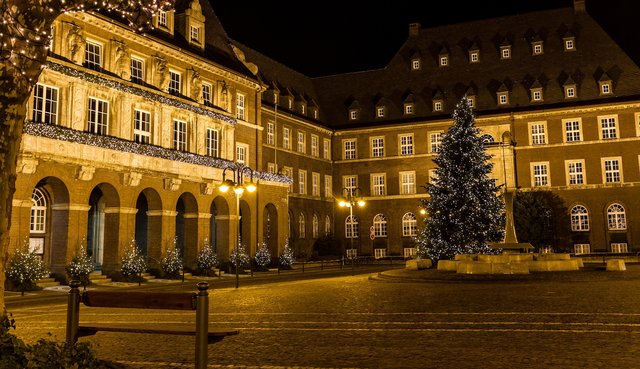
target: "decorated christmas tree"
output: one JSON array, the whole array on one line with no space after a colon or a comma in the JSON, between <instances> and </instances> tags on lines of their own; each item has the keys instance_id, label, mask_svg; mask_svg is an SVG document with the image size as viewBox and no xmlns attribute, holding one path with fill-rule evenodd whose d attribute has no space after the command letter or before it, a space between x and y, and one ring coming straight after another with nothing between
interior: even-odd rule
<instances>
[{"instance_id":1,"label":"decorated christmas tree","mask_svg":"<svg viewBox=\"0 0 640 369\"><path fill-rule=\"evenodd\" d=\"M7 271L7 277L14 287L20 290L23 296L25 291L36 289L36 284L38 280L46 277L49 273L45 266L45 265L40 256L29 250L29 239L25 237L22 247L19 247L9 261Z\"/></svg>"},{"instance_id":2,"label":"decorated christmas tree","mask_svg":"<svg viewBox=\"0 0 640 369\"><path fill-rule=\"evenodd\" d=\"M428 216L425 221L425 226L418 237L418 249L424 249L428 257L435 262L442 259L452 259L456 254L477 253L491 253L488 242L501 240L504 232L504 204L498 193L499 187L489 175L493 167L483 141L475 124L475 116L465 95L457 105L453 115L454 123L444 135L439 152L433 161L438 165L434 175L426 186L428 198L422 200L422 206L426 209Z\"/></svg>"},{"instance_id":3,"label":"decorated christmas tree","mask_svg":"<svg viewBox=\"0 0 640 369\"><path fill-rule=\"evenodd\" d=\"M246 251L245 246L241 243L239 239L236 247L232 251L230 257L231 265L239 269L249 264L250 260L249 256Z\"/></svg>"},{"instance_id":4,"label":"decorated christmas tree","mask_svg":"<svg viewBox=\"0 0 640 369\"><path fill-rule=\"evenodd\" d=\"M289 269L293 263L294 259L293 250L290 248L289 243L289 239L287 238L281 255L279 260L280 264L283 269Z\"/></svg>"},{"instance_id":5,"label":"decorated christmas tree","mask_svg":"<svg viewBox=\"0 0 640 369\"><path fill-rule=\"evenodd\" d=\"M128 279L136 279L137 276L145 271L147 267L145 259L143 255L142 256L139 249L137 246L135 239L132 239L124 253L124 255L121 261L121 272L124 277Z\"/></svg>"},{"instance_id":6,"label":"decorated christmas tree","mask_svg":"<svg viewBox=\"0 0 640 369\"><path fill-rule=\"evenodd\" d=\"M256 252L255 261L259 271L267 271L271 260L270 251L266 243L267 242L263 242L259 248Z\"/></svg>"},{"instance_id":7,"label":"decorated christmas tree","mask_svg":"<svg viewBox=\"0 0 640 369\"><path fill-rule=\"evenodd\" d=\"M219 263L217 257L216 253L213 247L209 243L208 239L205 237L203 249L199 255L197 259L197 265L200 273L207 276L211 275L211 272L213 268L217 267Z\"/></svg>"},{"instance_id":8,"label":"decorated christmas tree","mask_svg":"<svg viewBox=\"0 0 640 369\"><path fill-rule=\"evenodd\" d=\"M68 275L71 280L76 280L80 281L82 285L86 287L90 283L89 276L94 270L94 265L91 259L87 254L86 249L85 242L84 238L83 238L75 254L74 255L70 264L66 266L66 270Z\"/></svg>"},{"instance_id":9,"label":"decorated christmas tree","mask_svg":"<svg viewBox=\"0 0 640 369\"><path fill-rule=\"evenodd\" d=\"M167 277L172 278L177 278L180 274L183 268L182 259L177 244L177 235L173 241L173 247L167 250L167 252L161 261L161 264L163 271Z\"/></svg>"}]
</instances>

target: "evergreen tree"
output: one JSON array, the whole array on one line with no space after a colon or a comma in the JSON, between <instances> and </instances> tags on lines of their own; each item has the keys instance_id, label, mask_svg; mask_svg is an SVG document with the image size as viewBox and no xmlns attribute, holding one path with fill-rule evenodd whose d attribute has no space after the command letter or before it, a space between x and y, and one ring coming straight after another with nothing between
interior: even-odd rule
<instances>
[{"instance_id":1,"label":"evergreen tree","mask_svg":"<svg viewBox=\"0 0 640 369\"><path fill-rule=\"evenodd\" d=\"M214 247L211 246L207 238L205 238L204 242L204 246L202 251L199 255L197 259L197 264L199 272L203 275L209 276L213 268L217 267L219 263Z\"/></svg>"},{"instance_id":2,"label":"evergreen tree","mask_svg":"<svg viewBox=\"0 0 640 369\"><path fill-rule=\"evenodd\" d=\"M24 295L24 291L36 289L38 280L46 277L49 273L41 257L34 252L29 250L29 239L25 237L22 247L17 249L15 253L9 261L7 269L7 276L11 283L21 291L21 295Z\"/></svg>"},{"instance_id":3,"label":"evergreen tree","mask_svg":"<svg viewBox=\"0 0 640 369\"><path fill-rule=\"evenodd\" d=\"M71 280L76 280L80 281L82 286L86 287L90 284L90 280L89 275L93 272L95 268L91 258L87 255L86 248L84 244L84 237L83 239L74 255L70 264L66 266L67 273Z\"/></svg>"},{"instance_id":4,"label":"evergreen tree","mask_svg":"<svg viewBox=\"0 0 640 369\"><path fill-rule=\"evenodd\" d=\"M128 247L125 251L121 261L121 274L127 279L137 279L138 276L146 270L147 265L144 257L141 253L134 238L129 243Z\"/></svg>"},{"instance_id":5,"label":"evergreen tree","mask_svg":"<svg viewBox=\"0 0 640 369\"><path fill-rule=\"evenodd\" d=\"M260 248L256 251L255 260L257 266L259 271L267 271L269 265L271 261L270 251L266 243L267 242L262 242Z\"/></svg>"},{"instance_id":6,"label":"evergreen tree","mask_svg":"<svg viewBox=\"0 0 640 369\"><path fill-rule=\"evenodd\" d=\"M479 134L479 130L475 125L475 116L465 95L457 105L453 115L454 123L443 137L441 148L433 161L438 165L434 176L426 186L428 198L422 200L422 206L427 210L428 216L425 221L425 226L418 237L419 248L425 250L428 257L435 262L442 259L452 259L456 254L475 253L487 253L492 252L486 242L502 240L504 230L504 204L498 193L499 188L489 176L492 167L482 139Z\"/></svg>"},{"instance_id":7,"label":"evergreen tree","mask_svg":"<svg viewBox=\"0 0 640 369\"><path fill-rule=\"evenodd\" d=\"M177 243L177 236L175 236L173 242L173 248L167 250L167 252L161 261L161 265L164 273L167 277L172 278L177 278L180 274L183 268L183 264L179 249Z\"/></svg>"},{"instance_id":8,"label":"evergreen tree","mask_svg":"<svg viewBox=\"0 0 640 369\"><path fill-rule=\"evenodd\" d=\"M283 269L291 269L294 259L293 250L290 248L289 243L289 239L287 238L281 255L280 258L280 264Z\"/></svg>"},{"instance_id":9,"label":"evergreen tree","mask_svg":"<svg viewBox=\"0 0 640 369\"><path fill-rule=\"evenodd\" d=\"M545 247L551 247L556 251L570 251L562 249L564 245L572 244L569 233L571 228L569 212L562 198L552 191L546 190L536 190L534 191L517 191L514 201L514 224L517 236L519 242L529 242L539 251Z\"/></svg>"}]
</instances>

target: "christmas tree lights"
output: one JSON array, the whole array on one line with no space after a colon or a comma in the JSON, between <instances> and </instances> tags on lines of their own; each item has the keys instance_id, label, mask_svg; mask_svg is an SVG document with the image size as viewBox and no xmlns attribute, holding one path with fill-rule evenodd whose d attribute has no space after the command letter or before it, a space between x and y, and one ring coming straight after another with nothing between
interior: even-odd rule
<instances>
[{"instance_id":1,"label":"christmas tree lights","mask_svg":"<svg viewBox=\"0 0 640 369\"><path fill-rule=\"evenodd\" d=\"M294 258L293 250L290 248L289 243L289 239L287 238L281 255L279 259L280 264L283 269L287 269L291 268L292 264L293 264Z\"/></svg>"},{"instance_id":2,"label":"christmas tree lights","mask_svg":"<svg viewBox=\"0 0 640 369\"><path fill-rule=\"evenodd\" d=\"M262 242L259 248L256 252L255 261L259 271L267 271L270 263L271 259L270 251L266 243L267 242Z\"/></svg>"},{"instance_id":3,"label":"christmas tree lights","mask_svg":"<svg viewBox=\"0 0 640 369\"><path fill-rule=\"evenodd\" d=\"M218 267L219 263L214 247L210 246L207 238L205 238L203 248L197 259L197 265L199 272L205 275L209 276L213 268Z\"/></svg>"},{"instance_id":4,"label":"christmas tree lights","mask_svg":"<svg viewBox=\"0 0 640 369\"><path fill-rule=\"evenodd\" d=\"M183 264L181 255L177 244L178 240L176 235L173 240L173 248L168 249L166 255L162 258L161 263L162 269L166 276L170 278L177 278L181 272L183 268Z\"/></svg>"},{"instance_id":5,"label":"christmas tree lights","mask_svg":"<svg viewBox=\"0 0 640 369\"><path fill-rule=\"evenodd\" d=\"M244 245L239 240L237 245L232 251L230 256L230 260L233 266L237 268L241 268L247 265L249 265L250 261L249 255L247 253Z\"/></svg>"},{"instance_id":6,"label":"christmas tree lights","mask_svg":"<svg viewBox=\"0 0 640 369\"><path fill-rule=\"evenodd\" d=\"M32 290L36 288L36 284L38 280L46 277L49 273L42 259L34 252L29 251L29 239L25 237L22 247L18 248L9 261L7 271L7 276L13 285L20 290L22 295L28 290Z\"/></svg>"},{"instance_id":7,"label":"christmas tree lights","mask_svg":"<svg viewBox=\"0 0 640 369\"><path fill-rule=\"evenodd\" d=\"M94 270L94 265L91 259L87 254L85 245L84 244L84 237L72 259L70 264L66 266L67 273L71 280L79 280L84 287L90 284L89 276Z\"/></svg>"},{"instance_id":8,"label":"christmas tree lights","mask_svg":"<svg viewBox=\"0 0 640 369\"><path fill-rule=\"evenodd\" d=\"M121 261L121 274L126 278L134 278L142 273L146 271L147 265L145 259L143 255L141 255L140 251L136 243L135 239L132 239L124 253L124 255Z\"/></svg>"}]
</instances>

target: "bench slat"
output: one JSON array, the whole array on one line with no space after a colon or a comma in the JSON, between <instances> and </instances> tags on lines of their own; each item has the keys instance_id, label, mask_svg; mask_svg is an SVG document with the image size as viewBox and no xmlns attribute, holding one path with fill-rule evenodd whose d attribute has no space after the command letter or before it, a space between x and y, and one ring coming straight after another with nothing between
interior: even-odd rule
<instances>
[{"instance_id":1,"label":"bench slat","mask_svg":"<svg viewBox=\"0 0 640 369\"><path fill-rule=\"evenodd\" d=\"M86 306L99 307L132 308L155 309L192 310L196 309L196 293L170 293L142 292L128 291L124 292L112 291L86 291L82 293L82 301Z\"/></svg>"},{"instance_id":2,"label":"bench slat","mask_svg":"<svg viewBox=\"0 0 640 369\"><path fill-rule=\"evenodd\" d=\"M195 336L195 327L175 324L164 324L160 326L156 326L129 324L123 324L119 325L113 324L108 324L93 323L89 324L83 324L78 326L78 337L82 337L94 335L99 331L112 332L140 333L153 334L178 335ZM211 330L208 331L208 343L214 343L221 340L226 337L239 334L238 330L228 329L223 329Z\"/></svg>"}]
</instances>

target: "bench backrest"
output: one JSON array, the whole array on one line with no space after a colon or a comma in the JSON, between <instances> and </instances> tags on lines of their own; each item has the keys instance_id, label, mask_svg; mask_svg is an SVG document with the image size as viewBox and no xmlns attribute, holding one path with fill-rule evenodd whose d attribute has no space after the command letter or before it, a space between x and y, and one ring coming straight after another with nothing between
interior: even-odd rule
<instances>
[{"instance_id":1,"label":"bench backrest","mask_svg":"<svg viewBox=\"0 0 640 369\"><path fill-rule=\"evenodd\" d=\"M134 308L159 309L184 310L196 310L197 305L196 301L197 293L171 293L149 292L121 291L86 291L81 294L81 300L86 306L97 307Z\"/></svg>"}]
</instances>

